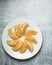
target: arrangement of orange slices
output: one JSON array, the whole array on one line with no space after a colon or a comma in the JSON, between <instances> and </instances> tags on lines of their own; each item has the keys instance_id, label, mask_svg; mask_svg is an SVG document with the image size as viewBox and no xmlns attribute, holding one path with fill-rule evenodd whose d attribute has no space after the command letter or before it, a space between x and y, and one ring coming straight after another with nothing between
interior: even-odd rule
<instances>
[{"instance_id":1,"label":"arrangement of orange slices","mask_svg":"<svg viewBox=\"0 0 52 65\"><path fill-rule=\"evenodd\" d=\"M33 36L36 35L37 35L37 31L32 29L27 30L27 27L29 27L29 24L27 23L23 23L25 24L19 24L14 26L14 30L10 29L8 29L8 35L13 39L11 40L6 40L6 43L12 47L11 49L14 51L19 51L20 53L24 53L27 49L31 52L33 52L34 48L33 45L34 44L32 43L37 44L37 39ZM25 39L23 40L20 39L23 35Z\"/></svg>"}]
</instances>

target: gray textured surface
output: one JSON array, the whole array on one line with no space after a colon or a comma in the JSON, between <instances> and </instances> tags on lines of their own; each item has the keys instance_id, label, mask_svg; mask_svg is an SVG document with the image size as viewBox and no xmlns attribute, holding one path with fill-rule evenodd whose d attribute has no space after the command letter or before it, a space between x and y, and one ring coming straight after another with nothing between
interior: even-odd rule
<instances>
[{"instance_id":1,"label":"gray textured surface","mask_svg":"<svg viewBox=\"0 0 52 65\"><path fill-rule=\"evenodd\" d=\"M0 0L0 65L52 65L52 0ZM16 18L19 18L17 17L22 18L20 17L27 18L34 20L40 27L42 31L43 37L43 45L40 52L34 57L31 59L23 61L17 60L12 58L8 55L6 53L3 49L2 46L1 42L2 34L3 30L6 25L6 24L10 22Z\"/></svg>"}]
</instances>

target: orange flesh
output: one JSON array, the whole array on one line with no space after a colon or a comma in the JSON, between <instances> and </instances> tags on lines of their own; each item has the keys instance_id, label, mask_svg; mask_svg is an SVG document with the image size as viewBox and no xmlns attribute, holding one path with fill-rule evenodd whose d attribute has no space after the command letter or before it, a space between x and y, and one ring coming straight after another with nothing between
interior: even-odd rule
<instances>
[{"instance_id":1,"label":"orange flesh","mask_svg":"<svg viewBox=\"0 0 52 65\"><path fill-rule=\"evenodd\" d=\"M15 26L15 31L17 35L17 36L21 37L22 33L21 32L20 25L16 25L18 26Z\"/></svg>"},{"instance_id":2,"label":"orange flesh","mask_svg":"<svg viewBox=\"0 0 52 65\"><path fill-rule=\"evenodd\" d=\"M28 23L24 23L22 26L23 31L23 35L24 35L27 28L29 26Z\"/></svg>"},{"instance_id":3,"label":"orange flesh","mask_svg":"<svg viewBox=\"0 0 52 65\"><path fill-rule=\"evenodd\" d=\"M25 41L24 41L22 46L19 51L20 53L24 53L26 50L26 45Z\"/></svg>"},{"instance_id":4,"label":"orange flesh","mask_svg":"<svg viewBox=\"0 0 52 65\"><path fill-rule=\"evenodd\" d=\"M8 34L11 38L16 39L18 38L15 32L12 31L12 29L8 29Z\"/></svg>"},{"instance_id":5,"label":"orange flesh","mask_svg":"<svg viewBox=\"0 0 52 65\"><path fill-rule=\"evenodd\" d=\"M30 52L33 52L33 46L31 42L27 41L26 40L27 47Z\"/></svg>"},{"instance_id":6,"label":"orange flesh","mask_svg":"<svg viewBox=\"0 0 52 65\"><path fill-rule=\"evenodd\" d=\"M18 51L22 46L22 41L19 41L16 45L12 47L13 52L14 51Z\"/></svg>"},{"instance_id":7,"label":"orange flesh","mask_svg":"<svg viewBox=\"0 0 52 65\"><path fill-rule=\"evenodd\" d=\"M28 30L25 32L25 36L34 35L38 34L37 33L37 31L33 30Z\"/></svg>"},{"instance_id":8,"label":"orange flesh","mask_svg":"<svg viewBox=\"0 0 52 65\"><path fill-rule=\"evenodd\" d=\"M37 44L37 39L33 37L29 36L27 36L26 39L27 40L36 44Z\"/></svg>"},{"instance_id":9,"label":"orange flesh","mask_svg":"<svg viewBox=\"0 0 52 65\"><path fill-rule=\"evenodd\" d=\"M18 40L8 40L6 41L8 45L13 46L17 44Z\"/></svg>"}]
</instances>

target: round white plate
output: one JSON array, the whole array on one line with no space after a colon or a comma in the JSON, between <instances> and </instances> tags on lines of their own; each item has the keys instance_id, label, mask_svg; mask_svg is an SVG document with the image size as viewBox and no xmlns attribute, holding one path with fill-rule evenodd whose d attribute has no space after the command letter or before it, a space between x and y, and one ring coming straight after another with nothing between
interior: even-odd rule
<instances>
[{"instance_id":1,"label":"round white plate","mask_svg":"<svg viewBox=\"0 0 52 65\"><path fill-rule=\"evenodd\" d=\"M9 23L5 28L3 32L2 39L2 44L5 50L8 54L14 58L24 60L24 59L28 59L32 57L37 54L40 49L42 45L42 35L41 31L35 22L31 20L20 18L22 19L16 19ZM11 38L8 36L8 29L13 27L14 25L24 23L24 22L28 22L30 26L30 29L34 29L37 30L38 33L35 37L37 38L38 42L36 45L32 45L34 46L34 50L31 54L31 52L28 51L30 50L26 50L26 52L22 54L19 53L19 51L14 52L16 51L12 51L11 47L6 43L6 40Z\"/></svg>"}]
</instances>

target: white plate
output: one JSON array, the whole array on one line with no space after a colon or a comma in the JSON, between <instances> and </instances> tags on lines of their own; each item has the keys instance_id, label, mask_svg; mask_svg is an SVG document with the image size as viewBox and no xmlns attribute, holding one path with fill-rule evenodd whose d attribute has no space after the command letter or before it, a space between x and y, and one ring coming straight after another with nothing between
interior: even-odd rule
<instances>
[{"instance_id":1,"label":"white plate","mask_svg":"<svg viewBox=\"0 0 52 65\"><path fill-rule=\"evenodd\" d=\"M41 47L42 43L42 36L41 31L35 22L30 20L21 18L22 19L16 19L14 20L6 26L3 32L2 39L2 44L5 50L8 54L14 58L24 60L24 59L28 59L32 57L37 54ZM35 37L37 38L38 42L35 46L34 44L34 51L32 53L27 50L25 53L21 54L17 51L16 52L11 50L11 48L8 44L7 46L6 40L11 38L8 36L8 32L7 32L9 28L11 28L15 25L21 23L25 23L23 22L28 22L30 26L30 28L36 29L38 33Z\"/></svg>"}]
</instances>

